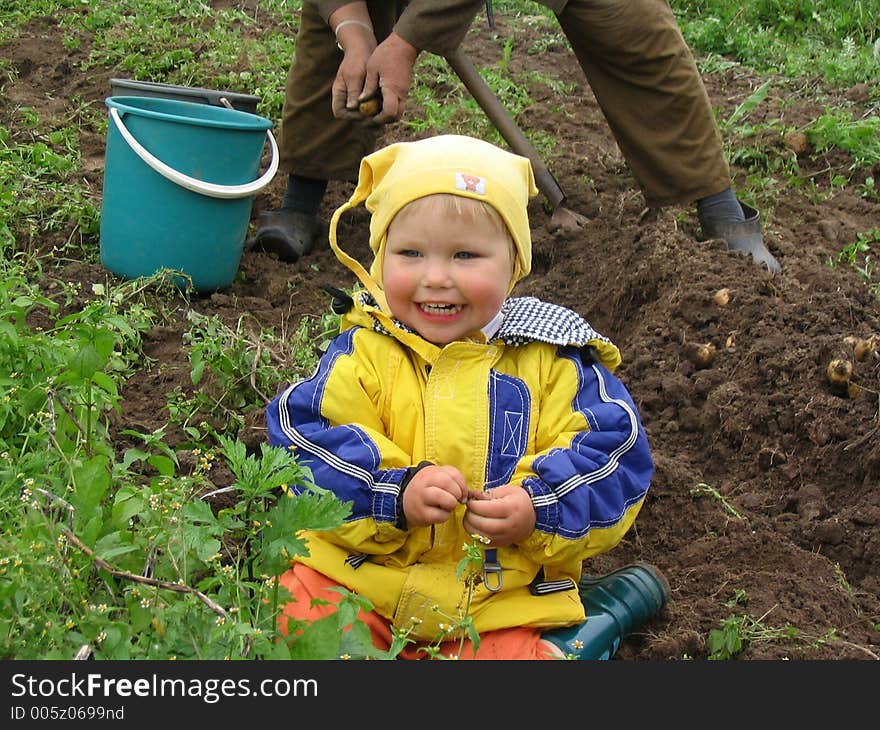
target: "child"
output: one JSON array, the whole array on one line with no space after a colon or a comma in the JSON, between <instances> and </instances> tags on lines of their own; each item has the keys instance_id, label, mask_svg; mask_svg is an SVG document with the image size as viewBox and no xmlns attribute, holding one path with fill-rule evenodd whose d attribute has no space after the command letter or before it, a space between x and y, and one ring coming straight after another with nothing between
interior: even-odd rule
<instances>
[{"instance_id":1,"label":"child","mask_svg":"<svg viewBox=\"0 0 880 730\"><path fill-rule=\"evenodd\" d=\"M653 463L641 421L626 388L611 372L621 362L617 348L573 311L532 298L509 297L515 284L529 273L532 255L527 203L537 192L529 160L470 137L446 135L386 147L364 158L353 197L336 211L330 225L330 245L363 285L342 320L342 327L310 379L288 386L266 409L270 443L293 449L320 485L353 504L350 518L336 531L307 533L310 555L297 561L281 580L295 598L284 610L292 618L313 621L334 609L326 605L311 606L311 599L338 600L338 592L324 589L341 585L369 599L376 610L362 614L378 647L388 648L392 625L422 644L433 641L457 612L464 586L455 571L473 534L485 541L484 574L468 610L480 638L476 659L514 659L613 655L621 638L663 608L669 588L654 567L639 563L600 579L581 579L582 561L617 546L638 515L653 475ZM363 202L371 213L370 244L374 257L369 273L337 245L336 230L341 213ZM415 644L402 652L404 657L426 656ZM602 617L585 621L585 606ZM461 658L474 658L468 641Z\"/></svg>"}]
</instances>

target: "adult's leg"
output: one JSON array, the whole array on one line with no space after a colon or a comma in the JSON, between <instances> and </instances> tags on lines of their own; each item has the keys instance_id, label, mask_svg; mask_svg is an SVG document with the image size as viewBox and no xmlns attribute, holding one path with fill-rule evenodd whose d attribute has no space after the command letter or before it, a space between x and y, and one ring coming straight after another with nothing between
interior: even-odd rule
<instances>
[{"instance_id":1,"label":"adult's leg","mask_svg":"<svg viewBox=\"0 0 880 730\"><path fill-rule=\"evenodd\" d=\"M330 180L356 181L361 158L374 149L380 130L333 117L331 105L331 90L342 56L331 29L310 3L303 3L293 60L287 75L279 143L279 168L287 177L285 194L280 210L262 213L258 232L250 244L255 249L275 252L282 260L292 262L312 249L321 227L318 220L319 209ZM389 19L377 14L374 24L377 34L390 32Z\"/></svg>"},{"instance_id":2,"label":"adult's leg","mask_svg":"<svg viewBox=\"0 0 880 730\"><path fill-rule=\"evenodd\" d=\"M729 166L724 155L721 137L708 96L691 52L685 42L667 0L570 0L558 18L625 158L650 207L696 202L704 237L725 238L730 249L749 255L775 273L781 267L763 243L758 212L741 204L732 190Z\"/></svg>"},{"instance_id":3,"label":"adult's leg","mask_svg":"<svg viewBox=\"0 0 880 730\"><path fill-rule=\"evenodd\" d=\"M292 174L315 179L356 181L361 157L372 152L379 132L377 128L333 117L331 105L331 88L344 54L337 47L333 31L308 2L303 4L300 29L297 35L294 58L287 76L280 137L280 168Z\"/></svg>"},{"instance_id":4,"label":"adult's leg","mask_svg":"<svg viewBox=\"0 0 880 730\"><path fill-rule=\"evenodd\" d=\"M687 203L723 190L731 185L729 168L723 152L721 138L706 91L692 55L684 40L666 0L570 0L558 18L625 158L649 205L654 206Z\"/></svg>"}]
</instances>

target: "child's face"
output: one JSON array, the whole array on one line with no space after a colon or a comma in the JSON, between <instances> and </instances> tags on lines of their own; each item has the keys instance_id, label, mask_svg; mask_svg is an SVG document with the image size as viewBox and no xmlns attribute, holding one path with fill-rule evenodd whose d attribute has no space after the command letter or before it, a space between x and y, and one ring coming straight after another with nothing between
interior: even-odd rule
<instances>
[{"instance_id":1,"label":"child's face","mask_svg":"<svg viewBox=\"0 0 880 730\"><path fill-rule=\"evenodd\" d=\"M507 294L513 273L512 244L506 232L484 214L471 219L452 215L437 206L426 206L411 214L406 208L393 219L388 229L383 266L383 286L387 301L393 315L429 341L441 345L464 338L485 326L498 312Z\"/></svg>"}]
</instances>

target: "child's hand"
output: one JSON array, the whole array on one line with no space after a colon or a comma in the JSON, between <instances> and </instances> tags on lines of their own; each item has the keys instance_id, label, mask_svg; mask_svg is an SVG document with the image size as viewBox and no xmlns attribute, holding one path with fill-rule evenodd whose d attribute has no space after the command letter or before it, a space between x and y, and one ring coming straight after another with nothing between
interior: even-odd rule
<instances>
[{"instance_id":1,"label":"child's hand","mask_svg":"<svg viewBox=\"0 0 880 730\"><path fill-rule=\"evenodd\" d=\"M403 494L403 510L407 525L411 528L443 523L447 520L458 505L466 501L468 494L465 478L459 470L452 466L440 466L432 465L421 469L412 477Z\"/></svg>"},{"instance_id":2,"label":"child's hand","mask_svg":"<svg viewBox=\"0 0 880 730\"><path fill-rule=\"evenodd\" d=\"M520 486L508 484L483 493L482 498L468 500L463 525L468 534L478 534L490 539L490 547L506 547L529 536L535 529L536 515L529 493Z\"/></svg>"}]
</instances>

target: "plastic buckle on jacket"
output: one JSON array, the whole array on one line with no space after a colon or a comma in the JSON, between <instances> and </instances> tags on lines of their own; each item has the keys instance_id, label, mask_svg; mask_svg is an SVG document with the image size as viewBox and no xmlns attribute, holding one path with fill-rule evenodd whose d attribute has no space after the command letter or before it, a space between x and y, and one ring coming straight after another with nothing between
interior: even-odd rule
<instances>
[{"instance_id":1,"label":"plastic buckle on jacket","mask_svg":"<svg viewBox=\"0 0 880 730\"><path fill-rule=\"evenodd\" d=\"M483 566L483 582L489 592L497 592L501 590L502 586L502 570L500 565L497 561L497 551L494 549L486 550Z\"/></svg>"}]
</instances>

